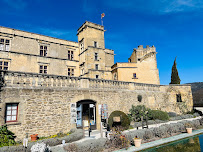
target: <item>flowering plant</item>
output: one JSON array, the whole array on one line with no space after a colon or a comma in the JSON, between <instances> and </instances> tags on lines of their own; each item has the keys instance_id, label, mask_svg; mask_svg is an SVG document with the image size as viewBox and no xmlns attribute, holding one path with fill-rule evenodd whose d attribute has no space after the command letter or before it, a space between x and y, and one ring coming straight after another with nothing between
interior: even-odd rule
<instances>
[{"instance_id":1,"label":"flowering plant","mask_svg":"<svg viewBox=\"0 0 203 152\"><path fill-rule=\"evenodd\" d=\"M47 146L45 143L41 142L43 143L38 143L32 146L31 148L31 152L42 152L46 151L50 152L51 149L49 145Z\"/></svg>"}]
</instances>

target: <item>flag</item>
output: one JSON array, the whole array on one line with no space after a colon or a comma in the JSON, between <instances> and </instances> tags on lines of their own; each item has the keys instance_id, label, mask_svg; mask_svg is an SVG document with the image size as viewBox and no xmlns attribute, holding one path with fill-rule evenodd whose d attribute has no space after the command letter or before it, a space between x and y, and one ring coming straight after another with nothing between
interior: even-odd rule
<instances>
[{"instance_id":1,"label":"flag","mask_svg":"<svg viewBox=\"0 0 203 152\"><path fill-rule=\"evenodd\" d=\"M101 20L105 15L103 12L101 15Z\"/></svg>"}]
</instances>

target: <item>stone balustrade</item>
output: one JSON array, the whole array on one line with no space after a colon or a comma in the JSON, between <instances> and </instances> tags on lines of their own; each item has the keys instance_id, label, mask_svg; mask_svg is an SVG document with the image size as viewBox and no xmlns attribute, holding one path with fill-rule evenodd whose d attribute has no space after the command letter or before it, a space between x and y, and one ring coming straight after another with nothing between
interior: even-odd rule
<instances>
[{"instance_id":1,"label":"stone balustrade","mask_svg":"<svg viewBox=\"0 0 203 152\"><path fill-rule=\"evenodd\" d=\"M4 82L4 86L7 87L39 87L37 88L51 87L78 88L102 89L117 90L138 90L155 91L159 91L160 89L160 85L149 84L139 83L130 82L118 81L111 80L97 79L85 78L75 77L61 76L44 74L30 73L19 72L9 71L5 71L3 72Z\"/></svg>"}]
</instances>

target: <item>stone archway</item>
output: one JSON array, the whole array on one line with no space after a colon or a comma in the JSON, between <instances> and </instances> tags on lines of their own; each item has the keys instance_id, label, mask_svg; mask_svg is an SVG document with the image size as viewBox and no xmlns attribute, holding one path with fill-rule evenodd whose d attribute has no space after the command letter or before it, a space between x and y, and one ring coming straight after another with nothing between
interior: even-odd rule
<instances>
[{"instance_id":1,"label":"stone archway","mask_svg":"<svg viewBox=\"0 0 203 152\"><path fill-rule=\"evenodd\" d=\"M96 101L88 99L83 99L85 100L81 100L76 103L77 107L77 122L76 127L79 128L84 128L86 129L90 127L91 125L91 129L96 129L97 127L96 128L97 123L96 118Z\"/></svg>"}]
</instances>

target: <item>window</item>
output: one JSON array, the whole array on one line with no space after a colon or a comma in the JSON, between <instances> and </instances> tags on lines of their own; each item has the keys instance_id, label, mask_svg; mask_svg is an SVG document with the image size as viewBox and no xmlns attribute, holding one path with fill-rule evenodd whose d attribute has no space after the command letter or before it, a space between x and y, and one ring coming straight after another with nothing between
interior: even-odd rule
<instances>
[{"instance_id":1,"label":"window","mask_svg":"<svg viewBox=\"0 0 203 152\"><path fill-rule=\"evenodd\" d=\"M0 61L0 70L8 70L8 62L4 61Z\"/></svg>"},{"instance_id":2,"label":"window","mask_svg":"<svg viewBox=\"0 0 203 152\"><path fill-rule=\"evenodd\" d=\"M11 40L4 39L0 39L0 50L4 50L9 51L10 41Z\"/></svg>"},{"instance_id":3,"label":"window","mask_svg":"<svg viewBox=\"0 0 203 152\"><path fill-rule=\"evenodd\" d=\"M176 94L177 102L182 102L181 94Z\"/></svg>"},{"instance_id":4,"label":"window","mask_svg":"<svg viewBox=\"0 0 203 152\"><path fill-rule=\"evenodd\" d=\"M47 74L47 66L45 65L40 65L39 73L46 74Z\"/></svg>"},{"instance_id":5,"label":"window","mask_svg":"<svg viewBox=\"0 0 203 152\"><path fill-rule=\"evenodd\" d=\"M81 42L80 47L81 53L84 49L84 44L82 43Z\"/></svg>"},{"instance_id":6,"label":"window","mask_svg":"<svg viewBox=\"0 0 203 152\"><path fill-rule=\"evenodd\" d=\"M137 98L140 103L142 100L142 96L140 95L138 95Z\"/></svg>"},{"instance_id":7,"label":"window","mask_svg":"<svg viewBox=\"0 0 203 152\"><path fill-rule=\"evenodd\" d=\"M13 103L11 104L6 104L6 122L12 122L17 121L18 109L18 105L16 102L15 104Z\"/></svg>"},{"instance_id":8,"label":"window","mask_svg":"<svg viewBox=\"0 0 203 152\"><path fill-rule=\"evenodd\" d=\"M47 54L47 46L42 46L41 44L40 49L40 56L46 56Z\"/></svg>"},{"instance_id":9,"label":"window","mask_svg":"<svg viewBox=\"0 0 203 152\"><path fill-rule=\"evenodd\" d=\"M129 63L131 63L131 59L129 59Z\"/></svg>"},{"instance_id":10,"label":"window","mask_svg":"<svg viewBox=\"0 0 203 152\"><path fill-rule=\"evenodd\" d=\"M74 76L74 69L72 68L68 68L68 76Z\"/></svg>"},{"instance_id":11,"label":"window","mask_svg":"<svg viewBox=\"0 0 203 152\"><path fill-rule=\"evenodd\" d=\"M136 78L136 73L133 73L133 78Z\"/></svg>"},{"instance_id":12,"label":"window","mask_svg":"<svg viewBox=\"0 0 203 152\"><path fill-rule=\"evenodd\" d=\"M68 51L68 60L73 60L74 56L74 52L72 51Z\"/></svg>"},{"instance_id":13,"label":"window","mask_svg":"<svg viewBox=\"0 0 203 152\"><path fill-rule=\"evenodd\" d=\"M98 61L98 53L95 53L95 60Z\"/></svg>"},{"instance_id":14,"label":"window","mask_svg":"<svg viewBox=\"0 0 203 152\"><path fill-rule=\"evenodd\" d=\"M95 65L95 70L98 70L98 66L100 65L96 64Z\"/></svg>"},{"instance_id":15,"label":"window","mask_svg":"<svg viewBox=\"0 0 203 152\"><path fill-rule=\"evenodd\" d=\"M97 43L98 42L94 41L94 47L97 47Z\"/></svg>"},{"instance_id":16,"label":"window","mask_svg":"<svg viewBox=\"0 0 203 152\"><path fill-rule=\"evenodd\" d=\"M117 74L115 72L114 76L114 80L117 80Z\"/></svg>"},{"instance_id":17,"label":"window","mask_svg":"<svg viewBox=\"0 0 203 152\"><path fill-rule=\"evenodd\" d=\"M99 75L96 75L96 79L100 78L99 77Z\"/></svg>"}]
</instances>

